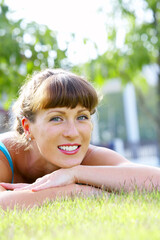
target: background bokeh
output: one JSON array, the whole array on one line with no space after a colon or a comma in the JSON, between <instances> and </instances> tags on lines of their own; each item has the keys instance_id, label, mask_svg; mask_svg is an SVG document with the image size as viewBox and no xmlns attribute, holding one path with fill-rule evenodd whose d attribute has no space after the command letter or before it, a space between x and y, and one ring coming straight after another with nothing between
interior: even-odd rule
<instances>
[{"instance_id":1,"label":"background bokeh","mask_svg":"<svg viewBox=\"0 0 160 240\"><path fill-rule=\"evenodd\" d=\"M53 68L61 67L82 75L89 79L103 96L98 108L98 112L93 118L95 127L92 138L92 143L108 147L117 151L124 155L129 159L136 162L159 166L160 132L160 2L156 0L87 0L78 0L40 1L0 0L0 132L8 131L9 114L12 103L16 97L19 89L27 74L31 74L35 71L48 67Z\"/></svg>"}]
</instances>

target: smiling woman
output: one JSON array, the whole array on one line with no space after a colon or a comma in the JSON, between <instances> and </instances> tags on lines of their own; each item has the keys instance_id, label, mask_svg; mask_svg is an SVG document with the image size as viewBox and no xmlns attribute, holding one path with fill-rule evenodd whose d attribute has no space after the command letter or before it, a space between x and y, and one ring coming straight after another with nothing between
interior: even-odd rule
<instances>
[{"instance_id":1,"label":"smiling woman","mask_svg":"<svg viewBox=\"0 0 160 240\"><path fill-rule=\"evenodd\" d=\"M36 115L36 120L33 122L29 121L25 116L22 120L22 124L25 134L30 129L29 137L36 142L36 146L37 146L42 156L49 162L53 164L58 167L66 168L81 164L82 161L88 149L90 141L92 129L92 124L89 110L79 105L74 108L62 107L51 108L47 109L39 110Z\"/></svg>"},{"instance_id":2,"label":"smiling woman","mask_svg":"<svg viewBox=\"0 0 160 240\"><path fill-rule=\"evenodd\" d=\"M49 69L38 73L33 76L32 80L27 81L21 89L19 98L12 109L17 117L17 121L15 121L15 127L18 132L23 135L24 131L22 125L21 120L24 116L32 122L34 122L37 111L44 109L51 109L56 107L60 107L75 108L78 104L89 110L93 114L98 103L98 97L96 92L92 85L88 82L82 78L68 72L61 70L57 69L53 71Z\"/></svg>"},{"instance_id":3,"label":"smiling woman","mask_svg":"<svg viewBox=\"0 0 160 240\"><path fill-rule=\"evenodd\" d=\"M19 97L13 106L14 122L12 131L0 135L0 186L0 205L4 210L8 207L13 208L16 204L20 207L30 207L41 204L47 199L53 200L58 196L71 196L81 193L89 195L95 193L100 193L102 189L106 191L132 191L135 187L140 190L145 189L150 191L157 187L159 191L160 177L160 172L159 168L142 166L131 163L126 159L115 152L108 149L90 145L90 141L93 127L91 119L91 115L95 112L98 101L98 96L95 89L87 80L72 73L59 69L47 69L38 73L27 79L25 84L21 88ZM9 192L5 190L14 190Z\"/></svg>"}]
</instances>

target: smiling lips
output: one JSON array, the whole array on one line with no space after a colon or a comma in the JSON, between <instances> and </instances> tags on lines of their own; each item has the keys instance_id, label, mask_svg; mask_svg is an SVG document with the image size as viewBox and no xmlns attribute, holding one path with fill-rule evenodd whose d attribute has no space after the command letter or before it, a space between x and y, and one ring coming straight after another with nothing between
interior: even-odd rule
<instances>
[{"instance_id":1,"label":"smiling lips","mask_svg":"<svg viewBox=\"0 0 160 240\"><path fill-rule=\"evenodd\" d=\"M62 145L58 146L58 149L63 153L69 155L75 154L79 151L80 147L80 145L76 144L68 144L66 145Z\"/></svg>"}]
</instances>

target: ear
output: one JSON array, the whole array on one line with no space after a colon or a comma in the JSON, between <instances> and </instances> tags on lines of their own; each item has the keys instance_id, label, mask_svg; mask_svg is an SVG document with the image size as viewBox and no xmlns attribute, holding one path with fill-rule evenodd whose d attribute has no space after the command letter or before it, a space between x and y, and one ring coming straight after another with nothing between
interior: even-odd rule
<instances>
[{"instance_id":1,"label":"ear","mask_svg":"<svg viewBox=\"0 0 160 240\"><path fill-rule=\"evenodd\" d=\"M24 130L25 135L27 138L31 137L30 126L30 121L25 117L23 117L21 122L22 124L22 126Z\"/></svg>"}]
</instances>

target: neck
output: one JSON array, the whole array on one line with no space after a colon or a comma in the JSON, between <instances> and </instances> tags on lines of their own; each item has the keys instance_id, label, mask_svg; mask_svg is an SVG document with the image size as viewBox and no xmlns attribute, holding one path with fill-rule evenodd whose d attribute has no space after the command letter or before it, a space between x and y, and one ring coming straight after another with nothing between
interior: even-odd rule
<instances>
[{"instance_id":1,"label":"neck","mask_svg":"<svg viewBox=\"0 0 160 240\"><path fill-rule=\"evenodd\" d=\"M48 160L44 158L41 154L38 148L36 143L33 141L32 140L32 144L31 148L27 151L29 151L28 154L29 155L28 158L28 167L31 168L36 167L37 170L44 172L44 175L52 172L59 169L60 168L51 163L47 161Z\"/></svg>"}]
</instances>

